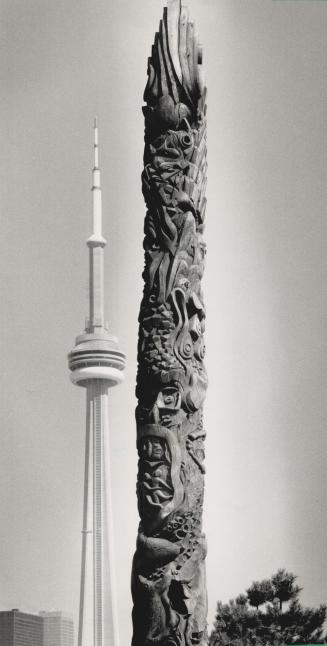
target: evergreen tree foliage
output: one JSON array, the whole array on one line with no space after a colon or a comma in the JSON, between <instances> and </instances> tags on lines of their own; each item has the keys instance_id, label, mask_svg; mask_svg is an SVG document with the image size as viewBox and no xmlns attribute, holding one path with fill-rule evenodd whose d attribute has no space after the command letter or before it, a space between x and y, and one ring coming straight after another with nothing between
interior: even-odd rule
<instances>
[{"instance_id":1,"label":"evergreen tree foliage","mask_svg":"<svg viewBox=\"0 0 327 646\"><path fill-rule=\"evenodd\" d=\"M273 598L278 599L280 604L280 608L281 612L283 603L291 600L296 599L302 589L298 586L294 584L297 576L291 573L287 572L283 569L279 569L276 574L271 577L272 594Z\"/></svg>"},{"instance_id":2,"label":"evergreen tree foliage","mask_svg":"<svg viewBox=\"0 0 327 646\"><path fill-rule=\"evenodd\" d=\"M277 646L283 644L310 644L327 643L327 635L323 636L323 627L327 614L327 606L321 605L317 608L308 608L301 605L298 598L301 588L295 584L296 575L281 569L269 579L261 581L254 581L247 591L227 603L218 602L214 628L209 639L209 646Z\"/></svg>"},{"instance_id":3,"label":"evergreen tree foliage","mask_svg":"<svg viewBox=\"0 0 327 646\"><path fill-rule=\"evenodd\" d=\"M248 600L251 606L255 606L258 611L259 606L273 599L273 591L272 582L269 580L264 580L260 582L256 581L252 583L251 587L246 590Z\"/></svg>"}]
</instances>

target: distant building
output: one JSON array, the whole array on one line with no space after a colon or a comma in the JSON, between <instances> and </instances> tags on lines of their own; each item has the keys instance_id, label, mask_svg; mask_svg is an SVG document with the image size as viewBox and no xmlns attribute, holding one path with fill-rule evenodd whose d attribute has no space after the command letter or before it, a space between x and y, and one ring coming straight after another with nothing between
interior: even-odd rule
<instances>
[{"instance_id":1,"label":"distant building","mask_svg":"<svg viewBox=\"0 0 327 646\"><path fill-rule=\"evenodd\" d=\"M41 616L23 612L15 609L10 611L4 611L0 612L0 646L43 646L43 620Z\"/></svg>"},{"instance_id":2,"label":"distant building","mask_svg":"<svg viewBox=\"0 0 327 646\"><path fill-rule=\"evenodd\" d=\"M73 646L74 642L74 634L73 619L70 615L60 612L44 612L39 614L43 617L44 624L43 625L43 646Z\"/></svg>"},{"instance_id":3,"label":"distant building","mask_svg":"<svg viewBox=\"0 0 327 646\"><path fill-rule=\"evenodd\" d=\"M0 646L74 646L73 620L71 616L61 612L43 612L36 614L22 612L17 609L9 611L0 611Z\"/></svg>"}]
</instances>

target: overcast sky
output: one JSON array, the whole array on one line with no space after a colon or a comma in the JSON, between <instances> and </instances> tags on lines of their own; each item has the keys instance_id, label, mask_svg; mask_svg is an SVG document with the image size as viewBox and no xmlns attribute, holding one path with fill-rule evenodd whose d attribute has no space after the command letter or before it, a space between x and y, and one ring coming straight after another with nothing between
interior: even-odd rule
<instances>
[{"instance_id":1,"label":"overcast sky","mask_svg":"<svg viewBox=\"0 0 327 646\"><path fill-rule=\"evenodd\" d=\"M78 614L85 412L85 391L70 384L66 356L87 315L87 240L91 227L92 120L95 112L99 117L106 254L106 296L108 320L128 357L125 383L111 392L111 460L118 599L121 644L128 644L131 633L130 570L138 523L135 490L137 461L134 425L137 321L142 289L144 207L140 184L143 146L142 95L146 80L147 60L164 3L159 0L2 0L1 75L2 79L1 220L1 389L0 512L1 534L0 567L0 609L17 608L35 610L58 608ZM203 43L209 99L208 114L209 177L206 238L208 249L204 286L207 308L207 365L210 382L205 408L207 434L205 524L209 547L207 562L210 623L218 598L225 601L243 591L255 579L265 578L282 566L298 574L305 604L326 602L327 524L326 497L327 338L326 329L327 301L327 177L326 107L327 91L327 2L311 0L188 0Z\"/></svg>"}]
</instances>

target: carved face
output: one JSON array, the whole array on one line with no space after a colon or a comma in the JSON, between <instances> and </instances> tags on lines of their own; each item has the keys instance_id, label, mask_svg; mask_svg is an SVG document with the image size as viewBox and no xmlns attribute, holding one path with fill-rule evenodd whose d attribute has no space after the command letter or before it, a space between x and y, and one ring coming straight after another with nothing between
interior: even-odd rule
<instances>
[{"instance_id":1,"label":"carved face","mask_svg":"<svg viewBox=\"0 0 327 646\"><path fill-rule=\"evenodd\" d=\"M146 460L151 461L166 459L167 448L163 439L154 437L148 437L143 439L140 449L140 457Z\"/></svg>"},{"instance_id":2,"label":"carved face","mask_svg":"<svg viewBox=\"0 0 327 646\"><path fill-rule=\"evenodd\" d=\"M157 425L147 425L138 429L139 468L137 489L140 515L146 530L152 529L158 526L166 516L180 504L183 496L183 490L180 480L180 451L174 434L164 427Z\"/></svg>"},{"instance_id":3,"label":"carved face","mask_svg":"<svg viewBox=\"0 0 327 646\"><path fill-rule=\"evenodd\" d=\"M143 438L139 445L140 465L139 471L138 490L140 507L142 511L141 515L146 519L148 515L153 515L154 509L160 510L170 501L172 500L174 492L170 475L170 468L171 458L169 449L166 441L164 438L149 435Z\"/></svg>"},{"instance_id":4,"label":"carved face","mask_svg":"<svg viewBox=\"0 0 327 646\"><path fill-rule=\"evenodd\" d=\"M157 400L157 404L158 408L169 411L170 410L174 411L179 409L181 405L181 396L178 388L174 386L169 386L164 388L159 392Z\"/></svg>"}]
</instances>

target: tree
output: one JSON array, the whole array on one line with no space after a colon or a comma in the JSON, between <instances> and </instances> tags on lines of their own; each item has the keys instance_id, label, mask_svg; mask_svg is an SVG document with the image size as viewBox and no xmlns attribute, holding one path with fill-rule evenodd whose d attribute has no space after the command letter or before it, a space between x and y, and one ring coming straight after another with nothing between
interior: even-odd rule
<instances>
[{"instance_id":1,"label":"tree","mask_svg":"<svg viewBox=\"0 0 327 646\"><path fill-rule=\"evenodd\" d=\"M250 605L256 607L257 612L260 606L268 601L272 600L273 591L271 581L269 580L264 580L260 582L257 581L253 582L250 588L248 588L246 592Z\"/></svg>"},{"instance_id":2,"label":"tree","mask_svg":"<svg viewBox=\"0 0 327 646\"><path fill-rule=\"evenodd\" d=\"M290 573L283 569L279 569L276 574L271 577L272 597L279 599L280 609L281 612L282 610L283 603L297 598L302 589L294 583L297 578L297 576L292 573Z\"/></svg>"},{"instance_id":3,"label":"tree","mask_svg":"<svg viewBox=\"0 0 327 646\"><path fill-rule=\"evenodd\" d=\"M241 595L234 600L230 600L228 604L217 603L217 609L216 613L215 626L209 640L210 646L224 646L230 644L236 646L240 646L246 644L255 646L256 642L254 636L258 627L258 620L257 613L250 609L245 595Z\"/></svg>"},{"instance_id":4,"label":"tree","mask_svg":"<svg viewBox=\"0 0 327 646\"><path fill-rule=\"evenodd\" d=\"M327 610L326 605L321 605L317 608L306 608L301 605L298 598L301 588L295 584L296 575L281 569L268 580L256 581L247 589L246 595L242 594L225 604L218 602L214 628L209 639L209 646L277 646L281 644L300 644L327 643L327 636L322 637L324 621L326 620ZM288 604L283 611L283 604Z\"/></svg>"}]
</instances>

